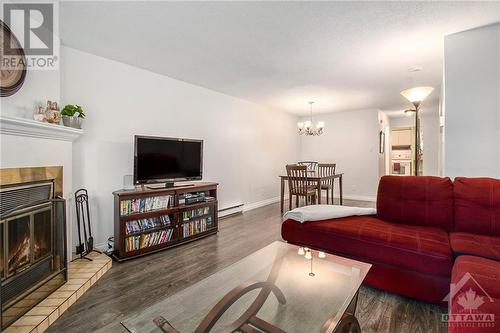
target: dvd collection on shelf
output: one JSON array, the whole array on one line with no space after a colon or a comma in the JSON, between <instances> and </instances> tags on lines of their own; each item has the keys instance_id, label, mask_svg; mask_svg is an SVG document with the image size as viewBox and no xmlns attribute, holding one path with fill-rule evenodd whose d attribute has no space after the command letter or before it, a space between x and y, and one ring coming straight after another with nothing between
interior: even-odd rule
<instances>
[{"instance_id":1,"label":"dvd collection on shelf","mask_svg":"<svg viewBox=\"0 0 500 333\"><path fill-rule=\"evenodd\" d=\"M138 235L136 236L132 236L125 238L125 251L127 252L132 251L165 243L167 243L172 240L174 229L166 229L160 231L151 233Z\"/></svg>"},{"instance_id":2,"label":"dvd collection on shelf","mask_svg":"<svg viewBox=\"0 0 500 333\"><path fill-rule=\"evenodd\" d=\"M205 200L206 195L205 192L193 192L191 193L185 193L179 196L179 204L182 205L186 205L194 203L206 201Z\"/></svg>"},{"instance_id":3,"label":"dvd collection on shelf","mask_svg":"<svg viewBox=\"0 0 500 333\"><path fill-rule=\"evenodd\" d=\"M213 222L212 216L208 216L208 217L184 223L183 226L183 237L186 238L197 234L208 230L214 227Z\"/></svg>"},{"instance_id":4,"label":"dvd collection on shelf","mask_svg":"<svg viewBox=\"0 0 500 333\"><path fill-rule=\"evenodd\" d=\"M154 229L161 227L166 227L171 225L171 220L169 215L162 215L162 216L145 219L135 220L126 222L126 234L128 235L132 233L141 232L145 232L149 230Z\"/></svg>"},{"instance_id":5,"label":"dvd collection on shelf","mask_svg":"<svg viewBox=\"0 0 500 333\"><path fill-rule=\"evenodd\" d=\"M158 196L142 198L137 198L126 200L120 201L120 215L123 216L130 215L130 214L146 212L156 210L169 208L173 200L173 195L165 195L163 196Z\"/></svg>"},{"instance_id":6,"label":"dvd collection on shelf","mask_svg":"<svg viewBox=\"0 0 500 333\"><path fill-rule=\"evenodd\" d=\"M201 207L203 208L194 209L186 211L184 211L182 216L183 220L184 221L188 221L193 218L198 217L200 217L204 215L208 215L210 212L210 207Z\"/></svg>"}]
</instances>

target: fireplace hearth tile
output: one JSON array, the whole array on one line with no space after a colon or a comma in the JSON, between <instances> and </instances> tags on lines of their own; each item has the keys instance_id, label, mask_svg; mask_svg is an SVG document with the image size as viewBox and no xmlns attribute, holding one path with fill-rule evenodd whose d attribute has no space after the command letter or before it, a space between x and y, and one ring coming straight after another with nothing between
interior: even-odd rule
<instances>
[{"instance_id":1,"label":"fireplace hearth tile","mask_svg":"<svg viewBox=\"0 0 500 333\"><path fill-rule=\"evenodd\" d=\"M43 322L47 317L46 316L36 315L31 316L25 315L11 325L14 326L36 326Z\"/></svg>"},{"instance_id":2,"label":"fireplace hearth tile","mask_svg":"<svg viewBox=\"0 0 500 333\"><path fill-rule=\"evenodd\" d=\"M78 297L74 294L72 294L68 299L68 306L70 306L76 302L77 298Z\"/></svg>"},{"instance_id":3,"label":"fireplace hearth tile","mask_svg":"<svg viewBox=\"0 0 500 333\"><path fill-rule=\"evenodd\" d=\"M38 306L55 306L57 307L61 305L65 300L66 299L54 298L50 298L50 295L49 297L42 301Z\"/></svg>"},{"instance_id":4,"label":"fireplace hearth tile","mask_svg":"<svg viewBox=\"0 0 500 333\"><path fill-rule=\"evenodd\" d=\"M29 333L36 332L36 326L11 326L9 327L2 332L6 333Z\"/></svg>"},{"instance_id":5,"label":"fireplace hearth tile","mask_svg":"<svg viewBox=\"0 0 500 333\"><path fill-rule=\"evenodd\" d=\"M65 292L70 291L68 292L73 292L79 289L81 287L78 285L68 285L66 284L62 286L55 292ZM54 294L53 292L53 294L48 297L51 298ZM54 297L56 297L55 295Z\"/></svg>"},{"instance_id":6,"label":"fireplace hearth tile","mask_svg":"<svg viewBox=\"0 0 500 333\"><path fill-rule=\"evenodd\" d=\"M42 333L51 325L73 304L103 275L112 267L112 260L104 254L92 253L88 256L94 260L91 262L84 260L77 260L69 264L68 271L68 281L36 306L6 329L2 332L9 333Z\"/></svg>"},{"instance_id":7,"label":"fireplace hearth tile","mask_svg":"<svg viewBox=\"0 0 500 333\"><path fill-rule=\"evenodd\" d=\"M83 286L76 291L76 295L77 299L81 297L83 294L84 293Z\"/></svg>"},{"instance_id":8,"label":"fireplace hearth tile","mask_svg":"<svg viewBox=\"0 0 500 333\"><path fill-rule=\"evenodd\" d=\"M58 308L48 316L49 324L49 326L53 324L59 317L60 316L59 312L59 308Z\"/></svg>"},{"instance_id":9,"label":"fireplace hearth tile","mask_svg":"<svg viewBox=\"0 0 500 333\"><path fill-rule=\"evenodd\" d=\"M72 295L75 293L72 291L58 291L60 290L56 291L49 296L51 298L60 298L67 299Z\"/></svg>"},{"instance_id":10,"label":"fireplace hearth tile","mask_svg":"<svg viewBox=\"0 0 500 333\"><path fill-rule=\"evenodd\" d=\"M60 314L64 313L69 307L68 302L67 300L65 301L59 306L59 310Z\"/></svg>"},{"instance_id":11,"label":"fireplace hearth tile","mask_svg":"<svg viewBox=\"0 0 500 333\"><path fill-rule=\"evenodd\" d=\"M54 312L57 308L56 306L44 306L42 307L35 307L29 311L26 315L35 316L39 315L44 316L48 316Z\"/></svg>"},{"instance_id":12,"label":"fireplace hearth tile","mask_svg":"<svg viewBox=\"0 0 500 333\"><path fill-rule=\"evenodd\" d=\"M74 285L82 285L86 283L87 281L88 283L88 279L80 279L74 278L76 279L70 279L65 283L69 285L69 284Z\"/></svg>"},{"instance_id":13,"label":"fireplace hearth tile","mask_svg":"<svg viewBox=\"0 0 500 333\"><path fill-rule=\"evenodd\" d=\"M82 273L68 272L68 279L79 278L85 278L89 279L94 276L95 276L95 273Z\"/></svg>"}]
</instances>

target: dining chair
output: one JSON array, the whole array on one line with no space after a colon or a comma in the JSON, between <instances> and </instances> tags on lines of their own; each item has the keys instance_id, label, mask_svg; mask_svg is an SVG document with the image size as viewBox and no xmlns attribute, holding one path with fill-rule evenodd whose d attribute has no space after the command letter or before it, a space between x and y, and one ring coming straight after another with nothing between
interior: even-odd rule
<instances>
[{"instance_id":1,"label":"dining chair","mask_svg":"<svg viewBox=\"0 0 500 333\"><path fill-rule=\"evenodd\" d=\"M319 163L318 166L318 177L327 177L335 175L336 168L336 164L334 163ZM330 195L331 193L331 203L334 204L334 195L333 197L334 189L334 180L335 179L331 178L330 179L326 179L321 181L321 191L326 189L326 201L328 205L329 203Z\"/></svg>"},{"instance_id":2,"label":"dining chair","mask_svg":"<svg viewBox=\"0 0 500 333\"><path fill-rule=\"evenodd\" d=\"M315 175L318 166L318 162L314 161L301 161L296 164L298 165L303 165L307 166L307 170L310 176Z\"/></svg>"},{"instance_id":3,"label":"dining chair","mask_svg":"<svg viewBox=\"0 0 500 333\"><path fill-rule=\"evenodd\" d=\"M292 210L292 206L293 194L296 198L296 207L299 207L299 198L304 197L306 205L315 203L317 198L317 190L314 186L310 185L310 181L308 179L308 171L307 166L303 165L286 165L286 169L288 178L289 188L289 209Z\"/></svg>"}]
</instances>

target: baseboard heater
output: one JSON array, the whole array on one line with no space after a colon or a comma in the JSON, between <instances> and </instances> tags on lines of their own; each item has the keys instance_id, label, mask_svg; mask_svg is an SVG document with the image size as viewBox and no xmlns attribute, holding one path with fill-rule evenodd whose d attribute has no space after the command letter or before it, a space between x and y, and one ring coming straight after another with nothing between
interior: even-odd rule
<instances>
[{"instance_id":1,"label":"baseboard heater","mask_svg":"<svg viewBox=\"0 0 500 333\"><path fill-rule=\"evenodd\" d=\"M240 214L243 212L243 203L242 203L221 209L218 210L219 216L221 218L230 216Z\"/></svg>"}]
</instances>

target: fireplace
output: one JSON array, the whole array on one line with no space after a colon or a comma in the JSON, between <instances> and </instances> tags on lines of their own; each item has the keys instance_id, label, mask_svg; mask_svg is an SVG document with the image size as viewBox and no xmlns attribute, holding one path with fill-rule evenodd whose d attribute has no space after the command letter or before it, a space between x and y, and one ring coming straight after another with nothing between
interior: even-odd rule
<instances>
[{"instance_id":1,"label":"fireplace","mask_svg":"<svg viewBox=\"0 0 500 333\"><path fill-rule=\"evenodd\" d=\"M67 280L66 259L66 228L65 201L59 196L62 188L62 167L39 168L2 169L0 173L1 178L0 195L0 270L1 286L0 290L1 298L1 328L4 329L61 286Z\"/></svg>"}]
</instances>

